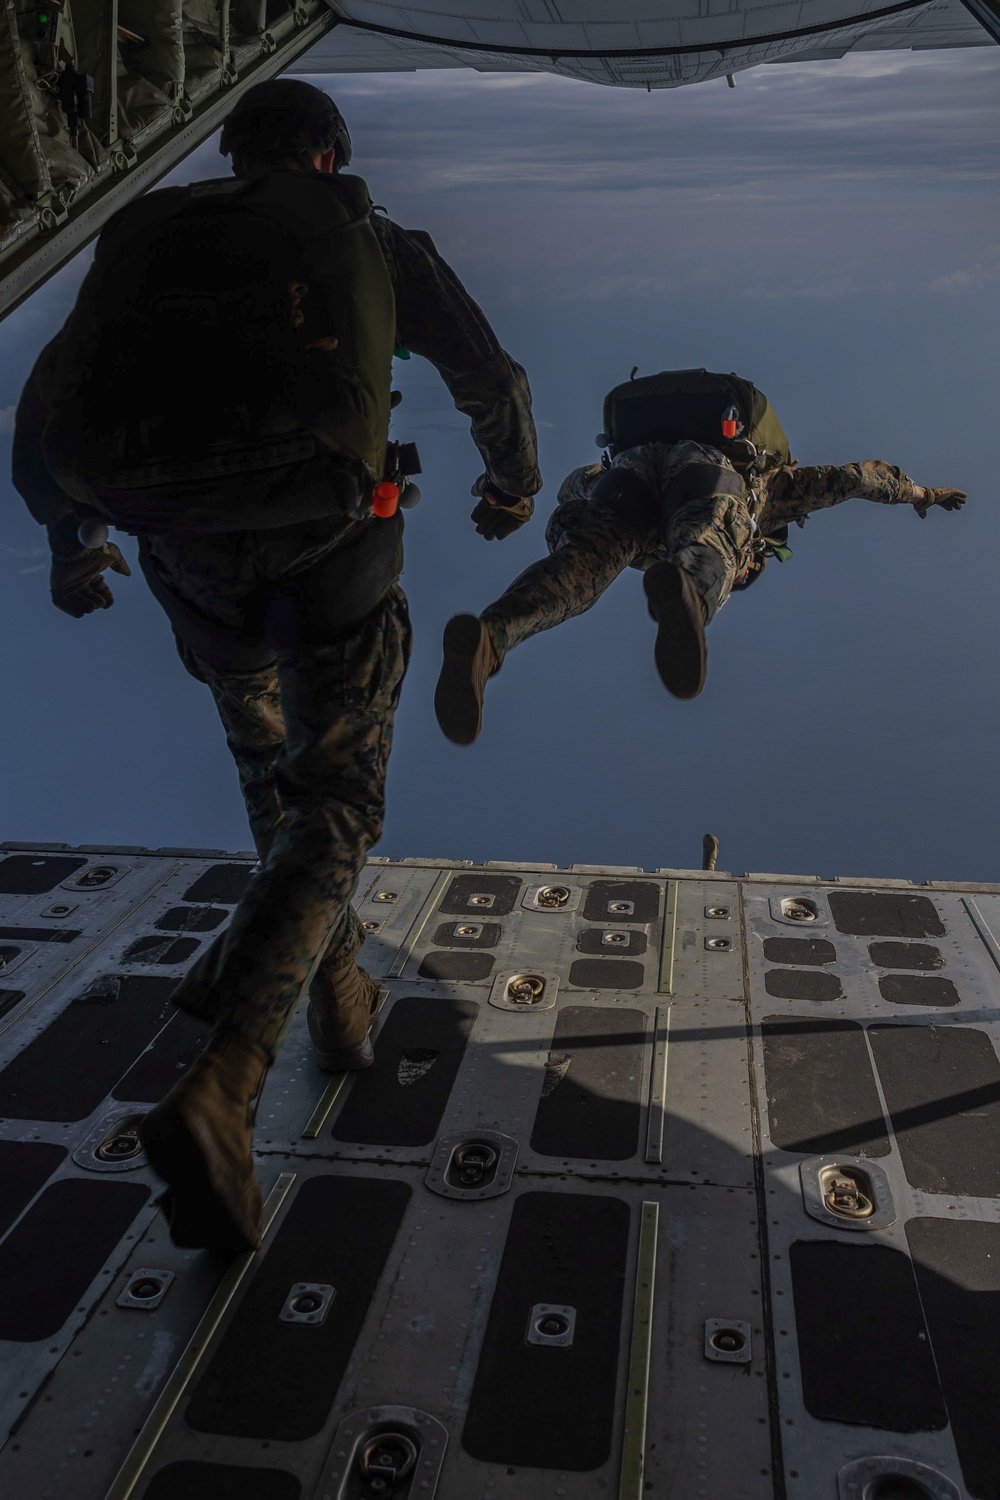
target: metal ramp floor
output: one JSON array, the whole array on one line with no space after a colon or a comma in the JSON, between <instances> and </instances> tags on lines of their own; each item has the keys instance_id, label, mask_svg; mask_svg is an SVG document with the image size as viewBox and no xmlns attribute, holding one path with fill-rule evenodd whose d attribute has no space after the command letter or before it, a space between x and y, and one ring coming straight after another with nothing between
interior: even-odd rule
<instances>
[{"instance_id":1,"label":"metal ramp floor","mask_svg":"<svg viewBox=\"0 0 1000 1500\"><path fill-rule=\"evenodd\" d=\"M1000 1491L1000 1057L1000 887L677 871L370 861L356 903L369 936L360 961L386 986L371 1071L332 1079L316 1070L301 1013L262 1097L255 1140L269 1226L261 1253L230 1260L171 1246L134 1127L201 1047L198 1023L171 1011L168 994L188 963L226 922L253 869L253 856L206 851L3 845L0 858L0 1491L8 1500L510 1500L534 1497L708 1500L998 1500Z\"/></svg>"}]
</instances>

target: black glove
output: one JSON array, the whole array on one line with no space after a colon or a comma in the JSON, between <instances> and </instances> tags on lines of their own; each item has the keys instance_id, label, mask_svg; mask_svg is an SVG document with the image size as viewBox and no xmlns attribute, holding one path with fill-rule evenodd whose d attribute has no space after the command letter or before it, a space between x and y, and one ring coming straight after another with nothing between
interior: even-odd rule
<instances>
[{"instance_id":1,"label":"black glove","mask_svg":"<svg viewBox=\"0 0 1000 1500\"><path fill-rule=\"evenodd\" d=\"M914 501L914 506L921 519L925 518L928 510L932 506L938 506L947 511L957 511L963 506L967 498L966 492L952 488L925 488L923 500Z\"/></svg>"},{"instance_id":2,"label":"black glove","mask_svg":"<svg viewBox=\"0 0 1000 1500\"><path fill-rule=\"evenodd\" d=\"M107 543L98 549L82 548L70 555L53 554L50 583L52 601L57 608L75 618L80 618L96 610L109 608L114 602L113 594L101 575L107 568L124 576L131 576L131 570L117 545Z\"/></svg>"},{"instance_id":3,"label":"black glove","mask_svg":"<svg viewBox=\"0 0 1000 1500\"><path fill-rule=\"evenodd\" d=\"M471 514L477 533L487 539L504 539L530 520L534 511L534 500L529 496L521 497L510 495L498 488L484 475L473 485L471 493L482 498Z\"/></svg>"}]
</instances>

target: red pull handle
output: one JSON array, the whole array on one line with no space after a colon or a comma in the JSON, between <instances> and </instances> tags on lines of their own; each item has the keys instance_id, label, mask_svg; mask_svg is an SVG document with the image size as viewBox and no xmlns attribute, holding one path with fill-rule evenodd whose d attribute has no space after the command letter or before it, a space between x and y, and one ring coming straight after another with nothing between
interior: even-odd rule
<instances>
[{"instance_id":1,"label":"red pull handle","mask_svg":"<svg viewBox=\"0 0 1000 1500\"><path fill-rule=\"evenodd\" d=\"M372 509L374 514L381 518L391 518L397 511L400 491L397 485L391 481L383 480L375 486L372 499Z\"/></svg>"}]
</instances>

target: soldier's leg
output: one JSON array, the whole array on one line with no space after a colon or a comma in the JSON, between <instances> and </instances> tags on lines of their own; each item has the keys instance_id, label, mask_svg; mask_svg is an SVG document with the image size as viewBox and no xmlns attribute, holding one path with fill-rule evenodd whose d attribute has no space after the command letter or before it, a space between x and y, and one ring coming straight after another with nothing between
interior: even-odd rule
<instances>
[{"instance_id":1,"label":"soldier's leg","mask_svg":"<svg viewBox=\"0 0 1000 1500\"><path fill-rule=\"evenodd\" d=\"M445 658L435 696L436 715L444 734L455 743L469 744L479 736L485 683L499 668L506 654L522 641L589 610L613 582L641 553L644 539L632 516L624 515L618 493L605 491L586 501L572 501L558 508L552 520L558 520L558 544L549 556L529 566L480 616L456 616L447 626L444 641Z\"/></svg>"},{"instance_id":2,"label":"soldier's leg","mask_svg":"<svg viewBox=\"0 0 1000 1500\"><path fill-rule=\"evenodd\" d=\"M405 599L394 587L372 614L334 643L279 656L278 671L286 736L274 766L282 817L261 871L250 883L224 936L184 978L174 998L183 1008L213 1017L218 1022L205 1052L144 1121L140 1131L152 1167L166 1182L171 1234L177 1244L235 1250L256 1248L260 1241L262 1205L251 1153L253 1105L300 996L311 981L347 909L368 850L380 834L384 804L384 782L394 714L409 654L410 636Z\"/></svg>"},{"instance_id":3,"label":"soldier's leg","mask_svg":"<svg viewBox=\"0 0 1000 1500\"><path fill-rule=\"evenodd\" d=\"M210 687L237 767L255 846L263 865L283 817L277 789L275 764L285 738L277 665L252 673L219 670L190 651L188 668ZM323 1049L328 1066L338 1062L345 1068L369 1065L375 1055L366 1039L377 994L376 987L353 962L364 941L364 933L351 905L335 930L310 988L311 998L324 1005L324 1015L342 1011L346 1021L338 1027L326 1024ZM174 999L184 1010L215 1022L218 1017L213 1007L219 994L202 976L211 973L226 934L221 934L193 965L187 982ZM338 1049L347 1049L353 1055L329 1056Z\"/></svg>"},{"instance_id":4,"label":"soldier's leg","mask_svg":"<svg viewBox=\"0 0 1000 1500\"><path fill-rule=\"evenodd\" d=\"M667 527L667 547L671 560L691 578L705 604L707 620L711 620L728 598L734 582L747 565L753 536L751 517L745 501L731 495L715 495L681 506L672 516Z\"/></svg>"},{"instance_id":5,"label":"soldier's leg","mask_svg":"<svg viewBox=\"0 0 1000 1500\"><path fill-rule=\"evenodd\" d=\"M226 734L227 743L235 761L255 847L261 860L265 860L282 817L275 775L275 763L284 742L285 730L276 662L262 671L249 673L223 672L210 666L204 659L196 657L195 662L200 677L210 688Z\"/></svg>"},{"instance_id":6,"label":"soldier's leg","mask_svg":"<svg viewBox=\"0 0 1000 1500\"><path fill-rule=\"evenodd\" d=\"M485 623L500 665L506 653L522 641L589 610L613 582L640 554L642 541L638 533L624 522L618 507L611 501L596 499L586 506L576 506L562 531L559 545L549 556L529 566L479 617Z\"/></svg>"},{"instance_id":7,"label":"soldier's leg","mask_svg":"<svg viewBox=\"0 0 1000 1500\"><path fill-rule=\"evenodd\" d=\"M154 538L142 546L143 569L173 625L181 658L189 672L210 687L236 763L255 846L263 864L282 817L274 766L285 739L274 647L265 644L266 627L260 617L261 569L268 569L268 587L290 575L301 598L303 620L314 621L310 595L327 596L331 585L325 569L337 550L331 547L330 525L319 523L267 533L263 540L251 533L182 539ZM353 1015L343 1043L364 1042L377 989L352 963L365 937L351 908L335 931L310 992L324 1006L328 1033L330 1012L340 1009ZM179 1001L210 1020L214 990L201 983L198 965ZM345 1067L363 1066L373 1060L369 1045L362 1056L334 1058ZM248 650L265 664L255 669L234 665ZM199 961L210 970L214 952ZM358 1037L360 1010L365 1019ZM337 1036L328 1036L327 1053Z\"/></svg>"},{"instance_id":8,"label":"soldier's leg","mask_svg":"<svg viewBox=\"0 0 1000 1500\"><path fill-rule=\"evenodd\" d=\"M704 629L728 597L734 581L748 561L752 534L751 516L744 501L731 494L706 495L681 506L673 512L667 524L666 544L669 560L654 564L644 575L644 587L651 614L658 626L654 657L661 680L670 692L680 698L695 698L704 685L707 663Z\"/></svg>"},{"instance_id":9,"label":"soldier's leg","mask_svg":"<svg viewBox=\"0 0 1000 1500\"><path fill-rule=\"evenodd\" d=\"M384 808L384 780L395 709L409 653L409 628L405 600L395 587L374 612L336 643L280 657L278 667L286 737L274 766L282 815L263 868L251 882L210 965L195 966L174 996L182 1008L208 1014L259 1044L273 1060L300 996L311 981L347 909L368 850L380 835Z\"/></svg>"}]
</instances>

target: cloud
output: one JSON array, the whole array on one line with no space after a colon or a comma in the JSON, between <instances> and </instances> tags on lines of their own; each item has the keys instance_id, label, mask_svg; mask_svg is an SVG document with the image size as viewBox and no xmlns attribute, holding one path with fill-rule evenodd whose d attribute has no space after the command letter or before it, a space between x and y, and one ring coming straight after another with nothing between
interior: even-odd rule
<instances>
[{"instance_id":1,"label":"cloud","mask_svg":"<svg viewBox=\"0 0 1000 1500\"><path fill-rule=\"evenodd\" d=\"M936 277L930 284L930 290L954 296L977 292L1000 283L1000 261L992 265L986 266L978 263L970 267L956 270Z\"/></svg>"},{"instance_id":2,"label":"cloud","mask_svg":"<svg viewBox=\"0 0 1000 1500\"><path fill-rule=\"evenodd\" d=\"M31 559L43 557L48 558L48 549L42 546L18 547L0 543L0 551L12 557L22 559ZM34 571L33 568L27 571Z\"/></svg>"},{"instance_id":3,"label":"cloud","mask_svg":"<svg viewBox=\"0 0 1000 1500\"><path fill-rule=\"evenodd\" d=\"M0 408L0 434L12 434L14 430L14 422L16 410L16 404L12 404L4 408Z\"/></svg>"},{"instance_id":4,"label":"cloud","mask_svg":"<svg viewBox=\"0 0 1000 1500\"><path fill-rule=\"evenodd\" d=\"M809 285L790 286L786 285L780 289L761 287L747 287L741 295L748 300L780 301L785 299L818 301L828 301L855 295L859 289L857 283L847 278L836 278L828 282Z\"/></svg>"},{"instance_id":5,"label":"cloud","mask_svg":"<svg viewBox=\"0 0 1000 1500\"><path fill-rule=\"evenodd\" d=\"M855 295L959 295L992 259L983 249L1000 171L1000 121L994 103L1000 83L1000 55L990 47L949 52L894 52L762 67L740 74L732 91L720 80L662 92L607 88L541 74L481 75L465 69L391 76L393 109L385 109L384 78L351 74L315 78L335 96L351 124L357 169L397 222L427 228L486 309L545 301L596 305L645 300L661 308L682 293L719 292L743 300L845 301Z\"/></svg>"},{"instance_id":6,"label":"cloud","mask_svg":"<svg viewBox=\"0 0 1000 1500\"><path fill-rule=\"evenodd\" d=\"M860 182L891 200L906 191L949 192L964 183L996 182L1000 147L995 98L1000 76L1000 60L989 47L951 52L861 54L839 60L765 66L740 74L734 91L721 80L649 94L533 74L486 77L464 70L393 77L394 111L373 111L372 81L350 75L314 79L335 94L351 120L359 170L377 176L408 160L407 196L426 197L448 191L461 194L544 185L558 195L586 187L625 192L651 186L744 192L762 182L812 196L841 188L853 196ZM460 118L465 126L460 142L455 130Z\"/></svg>"}]
</instances>

